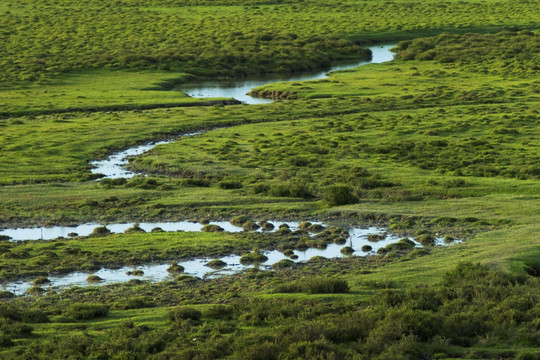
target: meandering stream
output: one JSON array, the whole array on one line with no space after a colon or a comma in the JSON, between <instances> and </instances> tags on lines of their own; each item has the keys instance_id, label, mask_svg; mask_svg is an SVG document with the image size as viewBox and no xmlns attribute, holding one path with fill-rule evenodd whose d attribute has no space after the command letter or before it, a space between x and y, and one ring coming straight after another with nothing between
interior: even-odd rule
<instances>
[{"instance_id":1,"label":"meandering stream","mask_svg":"<svg viewBox=\"0 0 540 360\"><path fill-rule=\"evenodd\" d=\"M374 63L380 63L393 60L394 54L389 50L397 45L395 44L368 46L372 52L372 59L369 61L351 62L353 63L333 65L328 71L320 71L289 75L290 76L282 75L283 76L275 75L240 81L210 81L190 82L182 85L176 89L186 93L190 96L197 98L215 98L220 97L233 98L247 104L261 104L273 102L275 100L261 98L257 98L247 95L252 89L258 87L272 83L286 81L305 81L323 79L327 77L329 73L333 71L351 69L363 65Z\"/></svg>"},{"instance_id":2,"label":"meandering stream","mask_svg":"<svg viewBox=\"0 0 540 360\"><path fill-rule=\"evenodd\" d=\"M390 50L396 44L369 46L368 48L372 51L372 60L357 62L345 65L338 65L331 67L330 71L309 73L284 77L277 76L241 81L215 81L193 82L182 85L178 90L182 91L193 97L207 98L210 97L223 97L234 98L248 104L259 104L272 102L275 100L256 98L246 94L254 88L275 82L286 81L305 81L326 78L331 71L343 70L374 63L380 63L393 60L394 54ZM91 172L95 174L103 174L105 178L130 178L138 174L125 169L129 157L138 156L161 144L166 144L176 140L177 138L164 141L152 142L114 153L106 159L91 162L92 167ZM193 132L195 133L184 134L178 137L187 137L201 134L203 132Z\"/></svg>"},{"instance_id":3,"label":"meandering stream","mask_svg":"<svg viewBox=\"0 0 540 360\"><path fill-rule=\"evenodd\" d=\"M184 92L190 96L199 98L220 97L234 98L247 104L260 104L269 103L274 100L257 98L247 95L253 88L280 81L306 81L326 78L329 72L348 69L372 63L380 63L392 60L395 55L389 50L396 45L378 45L369 47L373 55L371 60L333 66L328 70L282 77L278 76L266 77L242 81L207 81L184 84L176 90ZM47 289L60 289L73 286L89 286L86 280L89 275L96 275L104 280L99 285L129 281L135 278L155 282L175 279L167 270L170 264L148 264L143 266L123 267L119 269L102 269L93 273L76 272L65 275L51 275L47 277L52 283L42 286ZM298 257L292 261L298 262L307 261L316 255L331 258L342 257L341 249L345 246L350 246L355 250L354 255L363 256L376 253L378 249L398 241L399 237L390 234L381 241L369 243L367 234L383 234L385 229L378 228L353 228L348 229L350 235L346 245L330 244L324 249L311 248L304 250L293 250ZM254 265L240 265L240 256L233 254L219 258L228 265L218 271L205 265L210 259L204 257L179 262L185 269L185 273L199 277L220 276L246 270L251 267L271 268L272 265L288 257L276 250L264 252L268 259L264 264ZM95 223L88 223L75 226L66 226L2 229L0 235L9 236L12 241L31 240L47 240L77 236L87 236L97 227L102 225ZM125 169L129 157L141 155L158 145L164 144L177 140L172 139L164 141L152 142L112 154L106 159L91 162L93 174L103 174L105 178L130 178L138 174ZM148 232L158 227L165 231L200 231L203 225L195 222L181 221L172 222L140 223L140 227ZM17 281L0 285L0 289L10 291L18 295L24 294L32 285L31 281ZM121 233L133 226L133 222L120 224L107 224L107 228L114 233ZM229 232L237 232L243 229L226 222L212 222ZM293 231L298 229L299 222L285 222ZM127 275L134 270L141 270L145 273L140 276ZM203 132L195 132L179 136L184 137L199 135ZM361 250L363 245L370 245L372 249L367 252ZM443 239L437 239L435 244L443 244Z\"/></svg>"}]
</instances>

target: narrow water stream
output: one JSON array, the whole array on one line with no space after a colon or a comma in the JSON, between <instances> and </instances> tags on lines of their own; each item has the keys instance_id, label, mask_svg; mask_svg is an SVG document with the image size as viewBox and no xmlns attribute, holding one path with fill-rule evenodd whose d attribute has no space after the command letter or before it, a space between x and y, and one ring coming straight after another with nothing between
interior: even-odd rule
<instances>
[{"instance_id":1,"label":"narrow water stream","mask_svg":"<svg viewBox=\"0 0 540 360\"><path fill-rule=\"evenodd\" d=\"M384 45L376 45L367 47L372 51L372 59L369 61L359 61L346 64L340 64L332 66L329 70L323 71L308 72L299 74L289 75L275 75L257 78L241 81L208 81L192 82L180 85L177 90L182 91L192 97L199 98L215 98L220 97L233 98L247 104L259 104L270 103L275 101L271 99L257 98L247 95L252 89L258 87L272 83L286 81L305 81L323 79L327 77L329 73L333 71L349 69L368 64L385 62L393 60L394 54L389 50L397 45L395 44L388 44Z\"/></svg>"},{"instance_id":2,"label":"narrow water stream","mask_svg":"<svg viewBox=\"0 0 540 360\"><path fill-rule=\"evenodd\" d=\"M372 52L372 60L356 62L344 65L335 65L328 71L323 71L287 76L274 76L242 81L214 81L192 82L182 85L178 90L186 93L191 96L200 98L221 97L234 98L248 104L260 104L273 102L275 100L258 98L247 95L253 88L276 82L285 81L306 81L326 78L328 73L333 71L349 69L368 64L385 62L393 60L395 54L390 51L396 44L387 44L368 47ZM91 172L95 174L103 174L105 178L130 178L138 174L125 169L129 157L138 156L150 150L156 146L169 143L177 139L156 142L152 142L115 153L111 155L106 159L93 161L90 163L92 166ZM178 137L187 137L201 134L203 132L193 132L195 133L184 134Z\"/></svg>"},{"instance_id":3,"label":"narrow water stream","mask_svg":"<svg viewBox=\"0 0 540 360\"><path fill-rule=\"evenodd\" d=\"M373 55L372 60L333 66L328 70L283 77L276 76L240 81L214 81L196 82L183 85L176 90L182 91L193 97L205 98L210 97L221 97L234 98L248 104L270 103L274 100L255 98L247 95L253 88L280 81L306 81L326 78L329 72L348 69L372 63L380 63L392 60L395 55L389 50L396 45L378 45L369 47ZM155 282L175 279L166 271L170 264L149 264L140 266L115 269L102 269L93 273L76 272L65 275L52 275L48 277L51 283L42 287L55 290L74 286L90 286L86 280L89 275L96 275L103 279L99 285L129 281L135 278ZM305 262L315 256L331 258L342 257L341 249L346 246L351 246L355 251L353 256L363 256L376 253L378 249L399 241L399 236L387 235L384 240L376 242L368 241L367 234L384 234L385 229L373 228L348 228L350 236L346 244L330 244L324 249L310 248L306 250L293 250L298 257L294 262ZM273 264L288 258L276 249L264 253L269 259L260 265L241 265L239 255L229 255L221 258L227 265L218 271L204 265L211 259L201 258L178 262L185 268L185 274L201 277L220 276L246 270L251 267L258 266L264 269L270 269ZM95 223L88 223L75 226L40 227L28 228L0 229L0 236L8 236L12 241L31 240L47 240L77 236L87 236L97 227L102 225ZM130 178L138 174L125 170L129 157L141 155L158 145L169 143L177 139L165 140L167 141L152 142L112 154L107 159L91 162L93 174L103 174L105 178ZM195 222L181 221L172 222L140 223L140 227L148 232L158 227L165 231L201 231L202 225ZM21 296L32 286L31 281L17 281L0 285L0 289L10 291ZM133 223L106 224L106 227L114 233L121 233L133 226ZM237 232L243 229L227 222L212 222L229 232ZM285 222L293 231L298 229L299 222ZM139 276L127 275L134 270L143 270L143 275ZM368 253L360 249L365 245L370 245L372 249ZM195 132L179 136L184 137L199 135L203 132ZM436 244L440 245L444 243L441 239L437 239Z\"/></svg>"}]
</instances>

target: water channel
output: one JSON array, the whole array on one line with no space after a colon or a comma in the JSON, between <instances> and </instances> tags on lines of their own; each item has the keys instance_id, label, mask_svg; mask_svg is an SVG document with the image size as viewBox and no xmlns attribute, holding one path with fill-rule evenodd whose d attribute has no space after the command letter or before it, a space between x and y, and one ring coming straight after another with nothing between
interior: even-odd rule
<instances>
[{"instance_id":1,"label":"water channel","mask_svg":"<svg viewBox=\"0 0 540 360\"><path fill-rule=\"evenodd\" d=\"M273 102L275 100L252 97L246 94L256 87L276 82L285 81L304 81L322 79L327 77L329 72L354 68L363 65L374 63L380 63L393 60L394 54L390 50L396 44L387 44L368 47L372 52L372 59L369 61L363 61L333 66L329 71L322 71L289 76L284 77L275 76L242 81L214 81L192 82L183 85L177 90L185 92L192 97L203 98L212 98L219 97L234 98L247 104L260 104ZM129 157L138 156L150 150L156 146L169 143L178 139L178 138L156 142L151 142L112 154L107 159L94 161L91 162L92 167L91 172L95 174L103 174L105 178L130 178L138 174L125 169ZM201 134L203 132L196 132L188 134L184 134L179 137L187 137Z\"/></svg>"},{"instance_id":2,"label":"water channel","mask_svg":"<svg viewBox=\"0 0 540 360\"><path fill-rule=\"evenodd\" d=\"M181 85L176 89L196 98L233 98L247 104L259 104L270 103L275 101L271 99L257 98L247 95L252 89L258 87L272 83L286 81L290 82L295 81L305 81L323 79L327 77L329 72L349 69L368 64L385 62L393 60L394 54L389 50L397 45L395 44L388 44L384 45L376 45L367 47L372 51L372 59L369 61L351 62L347 64L339 64L332 66L329 70L303 73L299 74L278 76L274 75L270 76L241 81L203 81L186 83Z\"/></svg>"}]
</instances>

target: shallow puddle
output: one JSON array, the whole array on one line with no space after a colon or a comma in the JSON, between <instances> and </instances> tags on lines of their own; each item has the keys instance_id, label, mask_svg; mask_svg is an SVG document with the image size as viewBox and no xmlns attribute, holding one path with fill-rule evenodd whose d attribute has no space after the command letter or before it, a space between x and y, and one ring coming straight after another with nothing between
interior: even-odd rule
<instances>
[{"instance_id":1,"label":"shallow puddle","mask_svg":"<svg viewBox=\"0 0 540 360\"><path fill-rule=\"evenodd\" d=\"M187 260L178 259L178 263L184 267L184 274L191 275L201 278L215 277L233 274L257 266L262 269L272 270L272 265L284 259L289 259L295 262L305 262L315 256L320 256L328 258L338 258L346 256L363 256L376 254L378 249L396 242L403 237L389 234L382 241L372 242L368 240L368 234L384 234L386 229L377 227L357 228L348 228L349 237L345 244L329 243L325 249L311 248L304 250L293 250L298 259L291 259L279 251L275 250L263 252L269 260L257 265L245 265L240 263L240 256L232 254L218 258L228 265L218 270L205 266L212 258L203 257ZM170 274L167 270L169 263L149 264L137 266L127 266L117 269L102 269L92 273L76 272L64 275L49 275L50 284L40 286L46 290L59 290L74 286L99 286L108 284L126 282L132 279L138 279L153 282L172 280L180 274ZM202 224L190 222L177 222L173 223L140 223L142 228L149 231L155 227L160 227L166 231L200 231ZM22 295L32 286L31 281L17 281L0 285L0 289L10 291L18 295ZM242 231L242 229L227 222L211 222L222 227L227 231ZM132 226L132 224L107 225L109 229L120 232ZM277 229L279 224L287 223L293 231L298 229L299 222L273 222ZM103 281L96 284L87 282L87 277L91 275L99 276ZM346 245L354 249L353 255L343 255L341 251ZM76 228L91 230L96 226L92 224L86 224ZM135 270L142 270L144 274L140 276L127 275ZM366 252L361 250L363 245L368 245L372 247L372 251ZM444 245L443 238L436 239L436 245ZM422 247L418 243L416 247Z\"/></svg>"}]
</instances>

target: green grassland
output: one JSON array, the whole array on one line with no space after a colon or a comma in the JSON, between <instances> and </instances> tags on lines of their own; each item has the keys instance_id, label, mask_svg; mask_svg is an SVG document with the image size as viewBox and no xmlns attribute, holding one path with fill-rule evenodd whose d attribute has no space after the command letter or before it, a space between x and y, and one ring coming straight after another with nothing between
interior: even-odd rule
<instances>
[{"instance_id":1,"label":"green grassland","mask_svg":"<svg viewBox=\"0 0 540 360\"><path fill-rule=\"evenodd\" d=\"M456 359L540 359L540 244L538 240L540 204L539 1L341 1L171 1L5 1L0 5L0 227L125 221L229 219L242 213L257 219L319 219L340 224L380 224L403 236L448 235L465 239L465 243L419 249L393 249L377 256L314 259L304 264L284 264L274 271L249 270L244 274L205 280L182 274L156 285L135 279L127 283L43 292L37 285L21 298L0 290L0 359L80 358L85 359ZM253 247L275 250L302 240L302 235L203 233L133 233L26 242L0 242L0 279L7 280L110 267L248 252ZM198 77L242 78L253 74L282 73L326 67L335 60L366 57L361 45L398 40L396 60L333 73L326 80L272 84L253 90L254 94L279 100L267 105L232 105L225 99L194 99L169 90L176 84ZM90 161L138 144L170 138L197 130L206 132L162 145L129 162L128 168L150 174L122 181L100 180L90 172Z\"/></svg>"},{"instance_id":2,"label":"green grassland","mask_svg":"<svg viewBox=\"0 0 540 360\"><path fill-rule=\"evenodd\" d=\"M228 103L217 99L200 100L192 98L181 92L169 90L175 84L190 78L187 74L174 74L162 71L134 71L91 70L62 76L46 82L20 85L7 88L0 88L0 101L1 107L0 116L5 117L22 116L27 115L31 116L46 113L57 113L111 111L152 108L166 108L188 106L201 106Z\"/></svg>"}]
</instances>

